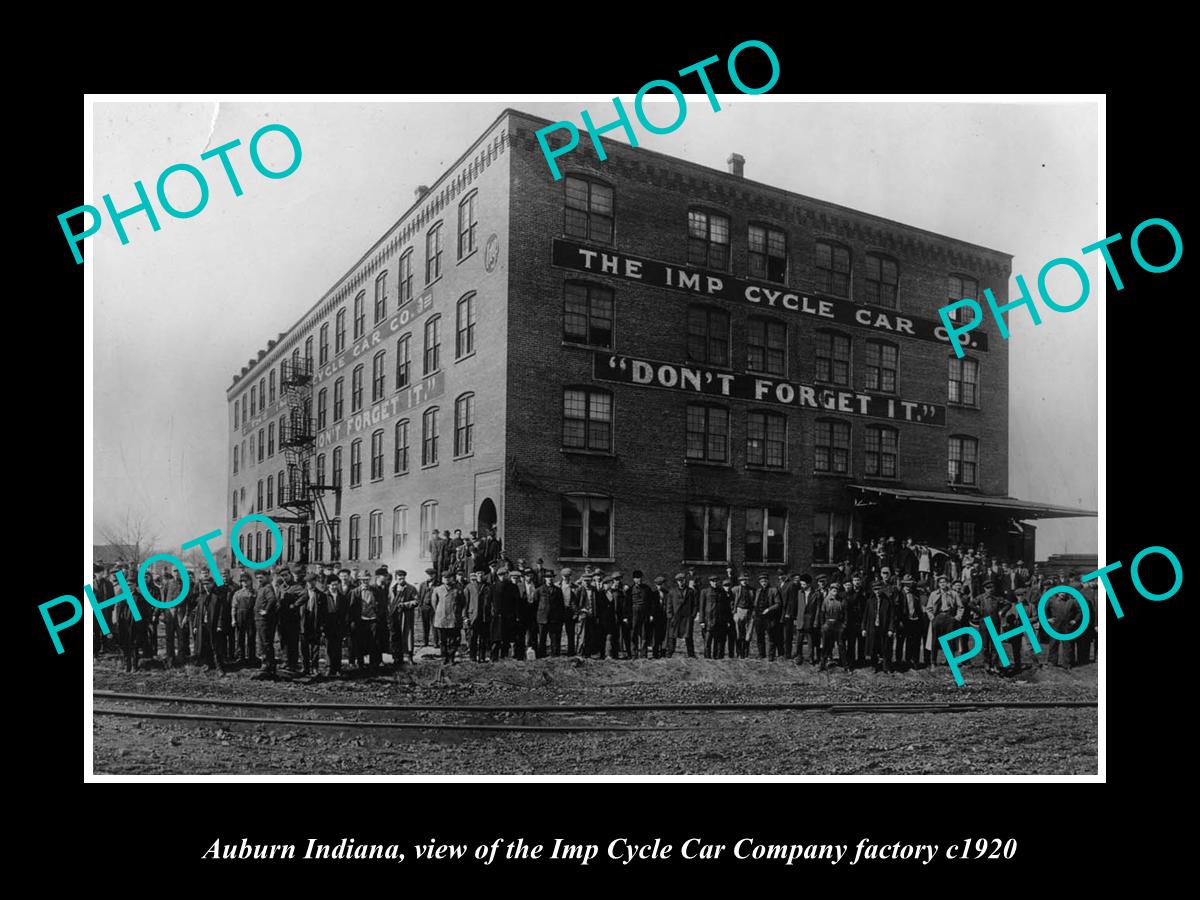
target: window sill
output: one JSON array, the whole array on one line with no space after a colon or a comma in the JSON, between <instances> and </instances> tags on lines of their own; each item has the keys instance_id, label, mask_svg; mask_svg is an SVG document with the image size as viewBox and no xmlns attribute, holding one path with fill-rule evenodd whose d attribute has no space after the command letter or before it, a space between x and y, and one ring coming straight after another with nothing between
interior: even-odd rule
<instances>
[{"instance_id":1,"label":"window sill","mask_svg":"<svg viewBox=\"0 0 1200 900\"><path fill-rule=\"evenodd\" d=\"M382 475L377 477L370 479L370 483L374 484L375 483L379 483L385 480Z\"/></svg>"},{"instance_id":2,"label":"window sill","mask_svg":"<svg viewBox=\"0 0 1200 900\"><path fill-rule=\"evenodd\" d=\"M442 369L440 365L432 370L424 371L422 377L425 378L441 373Z\"/></svg>"},{"instance_id":3,"label":"window sill","mask_svg":"<svg viewBox=\"0 0 1200 900\"><path fill-rule=\"evenodd\" d=\"M425 283L425 287L428 288L437 283L441 280L443 276L439 274L436 278L430 280Z\"/></svg>"},{"instance_id":4,"label":"window sill","mask_svg":"<svg viewBox=\"0 0 1200 900\"><path fill-rule=\"evenodd\" d=\"M850 384L844 384L821 380L814 378L813 383L814 388L821 389L828 389L849 391L852 390ZM822 407L820 411L827 413L833 413L837 410L829 410Z\"/></svg>"},{"instance_id":5,"label":"window sill","mask_svg":"<svg viewBox=\"0 0 1200 900\"><path fill-rule=\"evenodd\" d=\"M477 351L473 350L471 352L455 358L455 364L462 362L471 358L476 355Z\"/></svg>"},{"instance_id":6,"label":"window sill","mask_svg":"<svg viewBox=\"0 0 1200 900\"><path fill-rule=\"evenodd\" d=\"M561 556L556 559L560 562L585 563L615 563L615 557L606 557L602 558L590 557L569 557Z\"/></svg>"},{"instance_id":7,"label":"window sill","mask_svg":"<svg viewBox=\"0 0 1200 900\"><path fill-rule=\"evenodd\" d=\"M615 352L614 348L610 346L596 345L565 340L561 340L561 346L570 349L577 349L598 352L611 353Z\"/></svg>"},{"instance_id":8,"label":"window sill","mask_svg":"<svg viewBox=\"0 0 1200 900\"><path fill-rule=\"evenodd\" d=\"M981 493L980 487L976 484L967 484L948 482L946 486L952 489L963 490L969 493Z\"/></svg>"},{"instance_id":9,"label":"window sill","mask_svg":"<svg viewBox=\"0 0 1200 900\"><path fill-rule=\"evenodd\" d=\"M435 468L439 465L436 461L435 463L424 464L420 467L424 470Z\"/></svg>"},{"instance_id":10,"label":"window sill","mask_svg":"<svg viewBox=\"0 0 1200 900\"><path fill-rule=\"evenodd\" d=\"M897 484L901 482L900 476L890 476L878 475L864 474L862 479L876 482L880 482Z\"/></svg>"},{"instance_id":11,"label":"window sill","mask_svg":"<svg viewBox=\"0 0 1200 900\"><path fill-rule=\"evenodd\" d=\"M361 487L361 482L357 483L351 483L350 485L350 489L352 490Z\"/></svg>"},{"instance_id":12,"label":"window sill","mask_svg":"<svg viewBox=\"0 0 1200 900\"><path fill-rule=\"evenodd\" d=\"M469 459L474 456L473 450L472 452L458 455L452 457L452 461L457 461Z\"/></svg>"},{"instance_id":13,"label":"window sill","mask_svg":"<svg viewBox=\"0 0 1200 900\"><path fill-rule=\"evenodd\" d=\"M855 477L853 473L849 472L818 471L814 470L811 474L815 477L835 478L846 479L852 479Z\"/></svg>"},{"instance_id":14,"label":"window sill","mask_svg":"<svg viewBox=\"0 0 1200 900\"><path fill-rule=\"evenodd\" d=\"M861 388L858 392L875 397L881 397L891 399L898 399L902 394L897 390L891 391L879 390L868 388Z\"/></svg>"},{"instance_id":15,"label":"window sill","mask_svg":"<svg viewBox=\"0 0 1200 900\"><path fill-rule=\"evenodd\" d=\"M466 256L459 257L456 264L461 264L477 254L478 252L478 246L465 255Z\"/></svg>"},{"instance_id":16,"label":"window sill","mask_svg":"<svg viewBox=\"0 0 1200 900\"><path fill-rule=\"evenodd\" d=\"M582 448L571 448L561 447L560 452L565 455L580 455L607 458L616 458L615 452L611 451L594 450Z\"/></svg>"},{"instance_id":17,"label":"window sill","mask_svg":"<svg viewBox=\"0 0 1200 900\"><path fill-rule=\"evenodd\" d=\"M776 379L786 379L787 377L786 373L776 373L765 370L747 368L745 374Z\"/></svg>"},{"instance_id":18,"label":"window sill","mask_svg":"<svg viewBox=\"0 0 1200 900\"><path fill-rule=\"evenodd\" d=\"M787 474L789 470L786 464L782 466L772 466L746 463L745 468L749 471L758 471L770 473L774 473Z\"/></svg>"},{"instance_id":19,"label":"window sill","mask_svg":"<svg viewBox=\"0 0 1200 900\"><path fill-rule=\"evenodd\" d=\"M685 465L690 466L694 466L706 468L725 469L731 470L734 466L729 462L715 462L704 460L685 458Z\"/></svg>"},{"instance_id":20,"label":"window sill","mask_svg":"<svg viewBox=\"0 0 1200 900\"><path fill-rule=\"evenodd\" d=\"M979 411L981 408L979 404L971 404L952 401L947 401L947 406L956 409Z\"/></svg>"},{"instance_id":21,"label":"window sill","mask_svg":"<svg viewBox=\"0 0 1200 900\"><path fill-rule=\"evenodd\" d=\"M393 473L393 477L400 477L409 474L410 469L406 469L401 471Z\"/></svg>"},{"instance_id":22,"label":"window sill","mask_svg":"<svg viewBox=\"0 0 1200 900\"><path fill-rule=\"evenodd\" d=\"M686 566L719 566L728 567L732 565L731 560L695 560L683 559L682 564Z\"/></svg>"},{"instance_id":23,"label":"window sill","mask_svg":"<svg viewBox=\"0 0 1200 900\"><path fill-rule=\"evenodd\" d=\"M746 567L760 567L787 566L788 562L785 560L780 560L778 561L756 562L745 562L742 564Z\"/></svg>"}]
</instances>

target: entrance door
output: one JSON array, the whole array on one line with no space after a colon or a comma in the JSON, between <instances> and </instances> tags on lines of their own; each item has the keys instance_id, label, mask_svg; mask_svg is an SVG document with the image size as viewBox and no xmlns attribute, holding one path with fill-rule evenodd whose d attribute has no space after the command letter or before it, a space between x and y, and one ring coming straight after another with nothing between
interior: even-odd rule
<instances>
[{"instance_id":1,"label":"entrance door","mask_svg":"<svg viewBox=\"0 0 1200 900\"><path fill-rule=\"evenodd\" d=\"M495 504L491 498L485 498L480 505L478 513L477 527L481 535L487 530L489 531L495 527L497 520L497 512Z\"/></svg>"}]
</instances>

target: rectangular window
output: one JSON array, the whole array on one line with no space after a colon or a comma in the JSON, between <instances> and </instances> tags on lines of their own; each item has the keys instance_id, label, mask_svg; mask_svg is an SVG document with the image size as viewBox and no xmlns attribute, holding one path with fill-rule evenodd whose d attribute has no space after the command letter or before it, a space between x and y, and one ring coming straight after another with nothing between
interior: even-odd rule
<instances>
[{"instance_id":1,"label":"rectangular window","mask_svg":"<svg viewBox=\"0 0 1200 900\"><path fill-rule=\"evenodd\" d=\"M871 426L866 429L865 460L865 473L870 476L895 477L898 452L898 432L894 429L885 427Z\"/></svg>"},{"instance_id":2,"label":"rectangular window","mask_svg":"<svg viewBox=\"0 0 1200 900\"><path fill-rule=\"evenodd\" d=\"M349 548L348 559L356 561L360 558L360 516L355 515L350 517L349 524Z\"/></svg>"},{"instance_id":3,"label":"rectangular window","mask_svg":"<svg viewBox=\"0 0 1200 900\"><path fill-rule=\"evenodd\" d=\"M363 383L364 365L359 365L352 371L351 402L351 412L356 412L362 408L363 400Z\"/></svg>"},{"instance_id":4,"label":"rectangular window","mask_svg":"<svg viewBox=\"0 0 1200 900\"><path fill-rule=\"evenodd\" d=\"M438 461L438 432L437 407L425 411L422 422L422 466L436 465Z\"/></svg>"},{"instance_id":5,"label":"rectangular window","mask_svg":"<svg viewBox=\"0 0 1200 900\"><path fill-rule=\"evenodd\" d=\"M606 498L572 495L562 495L561 502L560 558L607 559L612 558L611 545L611 523L612 501Z\"/></svg>"},{"instance_id":6,"label":"rectangular window","mask_svg":"<svg viewBox=\"0 0 1200 900\"><path fill-rule=\"evenodd\" d=\"M335 354L341 353L345 349L346 339L346 309L344 307L338 311L336 318L335 337Z\"/></svg>"},{"instance_id":7,"label":"rectangular window","mask_svg":"<svg viewBox=\"0 0 1200 900\"><path fill-rule=\"evenodd\" d=\"M724 408L708 406L688 405L686 412L686 455L687 459L716 463L728 463L728 440L729 432L728 411Z\"/></svg>"},{"instance_id":8,"label":"rectangular window","mask_svg":"<svg viewBox=\"0 0 1200 900\"><path fill-rule=\"evenodd\" d=\"M375 284L374 310L374 317L373 321L376 325L383 321L386 317L387 272L386 271L377 277Z\"/></svg>"},{"instance_id":9,"label":"rectangular window","mask_svg":"<svg viewBox=\"0 0 1200 900\"><path fill-rule=\"evenodd\" d=\"M405 506L396 506L393 511L393 535L392 548L393 552L403 551L406 547L408 534L408 508Z\"/></svg>"},{"instance_id":10,"label":"rectangular window","mask_svg":"<svg viewBox=\"0 0 1200 900\"><path fill-rule=\"evenodd\" d=\"M410 383L410 350L411 334L406 334L397 342L396 361L396 389L399 390L408 387Z\"/></svg>"},{"instance_id":11,"label":"rectangular window","mask_svg":"<svg viewBox=\"0 0 1200 900\"><path fill-rule=\"evenodd\" d=\"M815 451L814 470L821 472L848 473L848 468L850 441L850 427L848 423L829 420L818 420L815 424Z\"/></svg>"},{"instance_id":12,"label":"rectangular window","mask_svg":"<svg viewBox=\"0 0 1200 900\"><path fill-rule=\"evenodd\" d=\"M840 562L846 557L845 549L850 537L851 522L849 516L840 513L818 512L813 517L813 564L826 564Z\"/></svg>"},{"instance_id":13,"label":"rectangular window","mask_svg":"<svg viewBox=\"0 0 1200 900\"><path fill-rule=\"evenodd\" d=\"M323 388L318 392L317 415L317 429L322 430L326 427L327 417L327 389Z\"/></svg>"},{"instance_id":14,"label":"rectangular window","mask_svg":"<svg viewBox=\"0 0 1200 900\"><path fill-rule=\"evenodd\" d=\"M317 521L313 527L314 535L314 561L320 563L325 562L324 555L324 547L325 527L324 523Z\"/></svg>"},{"instance_id":15,"label":"rectangular window","mask_svg":"<svg viewBox=\"0 0 1200 900\"><path fill-rule=\"evenodd\" d=\"M295 558L295 530L294 526L289 526L287 530L287 535L286 542L287 546L286 553L286 560L291 563Z\"/></svg>"},{"instance_id":16,"label":"rectangular window","mask_svg":"<svg viewBox=\"0 0 1200 900\"><path fill-rule=\"evenodd\" d=\"M565 389L563 397L563 448L612 452L612 397L608 392L577 389Z\"/></svg>"},{"instance_id":17,"label":"rectangular window","mask_svg":"<svg viewBox=\"0 0 1200 900\"><path fill-rule=\"evenodd\" d=\"M426 322L424 329L424 365L423 374L428 375L440 369L440 317L435 316Z\"/></svg>"},{"instance_id":18,"label":"rectangular window","mask_svg":"<svg viewBox=\"0 0 1200 900\"><path fill-rule=\"evenodd\" d=\"M782 376L786 374L786 359L787 329L784 324L776 321L754 317L748 319L747 348L747 366L749 370Z\"/></svg>"},{"instance_id":19,"label":"rectangular window","mask_svg":"<svg viewBox=\"0 0 1200 900\"><path fill-rule=\"evenodd\" d=\"M264 485L262 479L259 479L257 483L257 487L255 511L260 512L264 511L263 501L264 497L263 490Z\"/></svg>"},{"instance_id":20,"label":"rectangular window","mask_svg":"<svg viewBox=\"0 0 1200 900\"><path fill-rule=\"evenodd\" d=\"M353 338L357 340L362 337L365 332L365 291L358 293L354 300L353 315Z\"/></svg>"},{"instance_id":21,"label":"rectangular window","mask_svg":"<svg viewBox=\"0 0 1200 900\"><path fill-rule=\"evenodd\" d=\"M949 357L949 402L969 406L978 406L978 361L973 359Z\"/></svg>"},{"instance_id":22,"label":"rectangular window","mask_svg":"<svg viewBox=\"0 0 1200 900\"><path fill-rule=\"evenodd\" d=\"M729 366L730 342L729 314L725 311L710 307L693 306L688 309L688 359L716 366Z\"/></svg>"},{"instance_id":23,"label":"rectangular window","mask_svg":"<svg viewBox=\"0 0 1200 900\"><path fill-rule=\"evenodd\" d=\"M600 183L568 175L565 179L565 214L564 233L569 236L599 243L611 244L613 240L614 208L612 188Z\"/></svg>"},{"instance_id":24,"label":"rectangular window","mask_svg":"<svg viewBox=\"0 0 1200 900\"><path fill-rule=\"evenodd\" d=\"M239 405L238 401L234 401L233 406L233 423L235 429L239 426Z\"/></svg>"},{"instance_id":25,"label":"rectangular window","mask_svg":"<svg viewBox=\"0 0 1200 900\"><path fill-rule=\"evenodd\" d=\"M238 474L239 468L239 446L235 445L233 448L233 474Z\"/></svg>"},{"instance_id":26,"label":"rectangular window","mask_svg":"<svg viewBox=\"0 0 1200 900\"><path fill-rule=\"evenodd\" d=\"M746 563L782 563L786 561L786 549L787 511L786 507L776 507L762 508L755 507L746 509L746 523L744 548Z\"/></svg>"},{"instance_id":27,"label":"rectangular window","mask_svg":"<svg viewBox=\"0 0 1200 900\"><path fill-rule=\"evenodd\" d=\"M258 432L258 454L257 458L260 463L264 460L265 449L264 430L260 428Z\"/></svg>"},{"instance_id":28,"label":"rectangular window","mask_svg":"<svg viewBox=\"0 0 1200 900\"><path fill-rule=\"evenodd\" d=\"M896 392L898 365L898 348L893 344L868 340L866 344L866 360L864 370L864 390L892 393Z\"/></svg>"},{"instance_id":29,"label":"rectangular window","mask_svg":"<svg viewBox=\"0 0 1200 900\"><path fill-rule=\"evenodd\" d=\"M340 518L335 518L330 521L331 541L330 551L331 557L335 560L340 559L341 555L341 522Z\"/></svg>"},{"instance_id":30,"label":"rectangular window","mask_svg":"<svg viewBox=\"0 0 1200 900\"><path fill-rule=\"evenodd\" d=\"M383 399L385 393L386 375L385 361L386 357L385 351L381 351L373 357L372 382L372 401L377 402Z\"/></svg>"},{"instance_id":31,"label":"rectangular window","mask_svg":"<svg viewBox=\"0 0 1200 900\"><path fill-rule=\"evenodd\" d=\"M269 383L268 394L268 404L275 404L276 387L276 372L274 368L269 372L268 385Z\"/></svg>"},{"instance_id":32,"label":"rectangular window","mask_svg":"<svg viewBox=\"0 0 1200 900\"><path fill-rule=\"evenodd\" d=\"M693 265L704 266L711 269L726 270L729 264L729 221L727 217L699 210L690 210L688 220L688 262Z\"/></svg>"},{"instance_id":33,"label":"rectangular window","mask_svg":"<svg viewBox=\"0 0 1200 900\"><path fill-rule=\"evenodd\" d=\"M398 267L398 304L402 306L412 300L412 264L413 252L409 250L401 256Z\"/></svg>"},{"instance_id":34,"label":"rectangular window","mask_svg":"<svg viewBox=\"0 0 1200 900\"><path fill-rule=\"evenodd\" d=\"M786 236L783 232L757 225L750 225L748 235L749 257L750 276L783 283L786 279L787 259Z\"/></svg>"},{"instance_id":35,"label":"rectangular window","mask_svg":"<svg viewBox=\"0 0 1200 900\"><path fill-rule=\"evenodd\" d=\"M384 434L382 430L378 430L372 434L371 443L371 479L375 480L383 477L383 442Z\"/></svg>"},{"instance_id":36,"label":"rectangular window","mask_svg":"<svg viewBox=\"0 0 1200 900\"><path fill-rule=\"evenodd\" d=\"M816 366L815 377L817 381L839 385L849 386L850 380L851 341L847 336L831 332L819 331L816 336Z\"/></svg>"},{"instance_id":37,"label":"rectangular window","mask_svg":"<svg viewBox=\"0 0 1200 900\"><path fill-rule=\"evenodd\" d=\"M314 340L311 335L306 338L304 348L304 358L307 364L305 368L309 371L311 371L311 364L313 360L313 346Z\"/></svg>"},{"instance_id":38,"label":"rectangular window","mask_svg":"<svg viewBox=\"0 0 1200 900\"><path fill-rule=\"evenodd\" d=\"M409 457L408 420L402 420L395 425L394 474L401 474L407 472L409 468Z\"/></svg>"},{"instance_id":39,"label":"rectangular window","mask_svg":"<svg viewBox=\"0 0 1200 900\"><path fill-rule=\"evenodd\" d=\"M842 246L818 241L815 246L816 289L820 292L840 297L849 297L851 277L850 254L848 249Z\"/></svg>"},{"instance_id":40,"label":"rectangular window","mask_svg":"<svg viewBox=\"0 0 1200 900\"><path fill-rule=\"evenodd\" d=\"M352 442L351 446L350 461L350 486L354 487L361 484L362 465L361 455L362 447L362 440L359 439Z\"/></svg>"},{"instance_id":41,"label":"rectangular window","mask_svg":"<svg viewBox=\"0 0 1200 900\"><path fill-rule=\"evenodd\" d=\"M729 561L729 511L727 506L700 504L688 504L685 509L685 518L684 559L696 562L723 563Z\"/></svg>"},{"instance_id":42,"label":"rectangular window","mask_svg":"<svg viewBox=\"0 0 1200 900\"><path fill-rule=\"evenodd\" d=\"M333 390L333 421L338 422L343 418L344 410L344 378L338 378L335 382Z\"/></svg>"},{"instance_id":43,"label":"rectangular window","mask_svg":"<svg viewBox=\"0 0 1200 900\"><path fill-rule=\"evenodd\" d=\"M460 359L473 353L475 349L475 331L476 327L475 294L471 293L458 300L456 315L456 358Z\"/></svg>"},{"instance_id":44,"label":"rectangular window","mask_svg":"<svg viewBox=\"0 0 1200 900\"><path fill-rule=\"evenodd\" d=\"M439 224L432 229L427 235L426 276L426 285L440 279L442 272L443 238L443 227Z\"/></svg>"},{"instance_id":45,"label":"rectangular window","mask_svg":"<svg viewBox=\"0 0 1200 900\"><path fill-rule=\"evenodd\" d=\"M477 193L473 193L460 203L458 219L458 257L461 260L477 250Z\"/></svg>"},{"instance_id":46,"label":"rectangular window","mask_svg":"<svg viewBox=\"0 0 1200 900\"><path fill-rule=\"evenodd\" d=\"M898 265L893 259L869 253L867 257L866 288L865 302L897 309L898 273Z\"/></svg>"},{"instance_id":47,"label":"rectangular window","mask_svg":"<svg viewBox=\"0 0 1200 900\"><path fill-rule=\"evenodd\" d=\"M977 300L979 291L977 280L964 276L948 275L947 304L954 303L964 299ZM962 324L966 318L966 307L958 307L950 311L949 318L956 324Z\"/></svg>"},{"instance_id":48,"label":"rectangular window","mask_svg":"<svg viewBox=\"0 0 1200 900\"><path fill-rule=\"evenodd\" d=\"M455 410L454 455L457 457L469 455L473 452L473 416L474 394L468 394L456 400Z\"/></svg>"},{"instance_id":49,"label":"rectangular window","mask_svg":"<svg viewBox=\"0 0 1200 900\"><path fill-rule=\"evenodd\" d=\"M605 348L612 348L613 316L613 291L607 288L586 283L566 282L564 289L564 342L575 343Z\"/></svg>"},{"instance_id":50,"label":"rectangular window","mask_svg":"<svg viewBox=\"0 0 1200 900\"><path fill-rule=\"evenodd\" d=\"M273 458L275 445L275 424L273 422L268 424L268 447L267 458Z\"/></svg>"},{"instance_id":51,"label":"rectangular window","mask_svg":"<svg viewBox=\"0 0 1200 900\"><path fill-rule=\"evenodd\" d=\"M318 364L323 366L328 362L329 354L329 323L327 322L321 325L319 333L319 360Z\"/></svg>"},{"instance_id":52,"label":"rectangular window","mask_svg":"<svg viewBox=\"0 0 1200 900\"><path fill-rule=\"evenodd\" d=\"M977 462L978 444L976 439L968 437L950 437L949 441L948 464L948 479L951 484L972 485L977 484Z\"/></svg>"},{"instance_id":53,"label":"rectangular window","mask_svg":"<svg viewBox=\"0 0 1200 900\"><path fill-rule=\"evenodd\" d=\"M382 523L382 511L377 510L370 512L369 523L369 559L378 559L382 556L383 550Z\"/></svg>"},{"instance_id":54,"label":"rectangular window","mask_svg":"<svg viewBox=\"0 0 1200 900\"><path fill-rule=\"evenodd\" d=\"M968 521L951 520L947 522L948 543L952 545L957 544L973 548L975 544L975 523Z\"/></svg>"},{"instance_id":55,"label":"rectangular window","mask_svg":"<svg viewBox=\"0 0 1200 900\"><path fill-rule=\"evenodd\" d=\"M786 432L786 418L783 414L753 411L748 414L747 425L747 464L775 468L783 468L785 464Z\"/></svg>"},{"instance_id":56,"label":"rectangular window","mask_svg":"<svg viewBox=\"0 0 1200 900\"><path fill-rule=\"evenodd\" d=\"M332 483L335 490L339 490L342 486L343 452L341 446L334 449L332 460Z\"/></svg>"},{"instance_id":57,"label":"rectangular window","mask_svg":"<svg viewBox=\"0 0 1200 900\"><path fill-rule=\"evenodd\" d=\"M244 392L241 399L241 417L244 425L248 424L247 419L247 396Z\"/></svg>"},{"instance_id":58,"label":"rectangular window","mask_svg":"<svg viewBox=\"0 0 1200 900\"><path fill-rule=\"evenodd\" d=\"M316 485L323 486L327 485L326 478L326 458L325 454L319 454L316 458Z\"/></svg>"},{"instance_id":59,"label":"rectangular window","mask_svg":"<svg viewBox=\"0 0 1200 900\"><path fill-rule=\"evenodd\" d=\"M265 509L271 509L275 507L274 498L274 476L268 474L266 481L266 504Z\"/></svg>"}]
</instances>

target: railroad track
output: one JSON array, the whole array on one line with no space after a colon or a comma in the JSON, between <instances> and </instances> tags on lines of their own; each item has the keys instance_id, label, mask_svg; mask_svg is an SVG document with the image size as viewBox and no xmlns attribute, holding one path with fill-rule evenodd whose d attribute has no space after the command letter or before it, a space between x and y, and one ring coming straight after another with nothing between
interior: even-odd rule
<instances>
[{"instance_id":1,"label":"railroad track","mask_svg":"<svg viewBox=\"0 0 1200 900\"><path fill-rule=\"evenodd\" d=\"M1097 708L1097 701L976 701L954 702L916 701L682 703L552 704L398 704L272 701L129 693L99 690L93 692L93 699L150 704L178 704L193 707L222 707L234 709L296 709L347 712L383 712L485 714L515 713L528 714L594 714L652 712L730 712L781 711L822 712L837 715L860 714L964 713L995 709ZM516 731L557 733L580 732L624 732L689 730L693 726L604 724L551 724L407 722L334 718L303 718L146 711L105 706L93 708L94 715L135 718L276 725L450 731Z\"/></svg>"}]
</instances>

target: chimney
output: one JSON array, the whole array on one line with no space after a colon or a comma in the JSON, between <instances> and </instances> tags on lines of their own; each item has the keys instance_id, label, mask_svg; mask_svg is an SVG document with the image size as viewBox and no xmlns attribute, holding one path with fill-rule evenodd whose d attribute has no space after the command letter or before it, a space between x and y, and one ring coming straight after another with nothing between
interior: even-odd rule
<instances>
[{"instance_id":1,"label":"chimney","mask_svg":"<svg viewBox=\"0 0 1200 900\"><path fill-rule=\"evenodd\" d=\"M732 153L727 160L728 169L729 173L739 178L744 176L744 172L745 158L741 155L737 153Z\"/></svg>"},{"instance_id":2,"label":"chimney","mask_svg":"<svg viewBox=\"0 0 1200 900\"><path fill-rule=\"evenodd\" d=\"M420 201L429 191L429 186L421 185L416 188L414 192L416 201Z\"/></svg>"}]
</instances>

